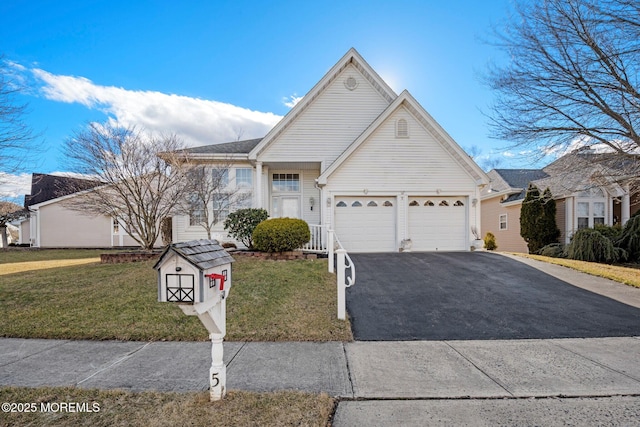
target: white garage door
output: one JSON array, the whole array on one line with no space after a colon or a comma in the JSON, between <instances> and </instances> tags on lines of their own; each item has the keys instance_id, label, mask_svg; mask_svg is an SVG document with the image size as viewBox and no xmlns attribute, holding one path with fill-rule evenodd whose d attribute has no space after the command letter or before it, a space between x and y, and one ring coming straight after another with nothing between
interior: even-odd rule
<instances>
[{"instance_id":1,"label":"white garage door","mask_svg":"<svg viewBox=\"0 0 640 427\"><path fill-rule=\"evenodd\" d=\"M396 236L396 197L335 197L335 229L336 235L347 251L354 252L382 252L397 251Z\"/></svg>"},{"instance_id":2,"label":"white garage door","mask_svg":"<svg viewBox=\"0 0 640 427\"><path fill-rule=\"evenodd\" d=\"M469 250L469 243L467 239L467 197L438 197L434 198L416 197L410 197L408 209L408 227L409 237L412 241L412 251Z\"/></svg>"}]
</instances>

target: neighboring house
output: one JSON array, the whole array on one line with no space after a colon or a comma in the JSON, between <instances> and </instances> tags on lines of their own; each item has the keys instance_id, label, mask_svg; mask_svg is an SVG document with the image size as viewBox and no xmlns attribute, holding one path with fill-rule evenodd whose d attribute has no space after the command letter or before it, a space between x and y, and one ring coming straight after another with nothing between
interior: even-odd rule
<instances>
[{"instance_id":1,"label":"neighboring house","mask_svg":"<svg viewBox=\"0 0 640 427\"><path fill-rule=\"evenodd\" d=\"M637 175L627 175L622 164L618 161L606 161L610 155L592 153L584 149L564 156L542 169L494 169L488 173L492 183L482 191L482 223L484 232L492 232L495 236L499 251L528 252L527 245L520 235L520 210L529 184L533 184L542 192L549 187L556 204L556 223L561 232L560 243L568 243L576 230L600 224L614 225L623 224L636 212L640 209L640 192L633 190L631 184L638 179Z\"/></svg>"},{"instance_id":2,"label":"neighboring house","mask_svg":"<svg viewBox=\"0 0 640 427\"><path fill-rule=\"evenodd\" d=\"M67 177L42 174L33 174L31 193L25 197L25 206L29 211L30 215L28 219L22 220L19 225L20 237L19 243L44 248L77 247L88 248L93 247L97 248L139 246L116 220L107 216L88 216L69 208L66 204L71 198L78 197L83 191L87 191L97 185L95 181L85 180Z\"/></svg>"},{"instance_id":3,"label":"neighboring house","mask_svg":"<svg viewBox=\"0 0 640 427\"><path fill-rule=\"evenodd\" d=\"M194 161L214 165L229 164L229 186L246 185L252 190L251 206L267 209L271 217L291 217L304 219L323 241L326 229L332 229L344 247L353 252L395 252L409 249L414 251L469 250L473 240L472 227L480 229L480 188L489 183L488 177L462 149L406 90L397 95L364 60L355 50L351 48L264 138L219 144L185 150ZM173 217L173 241L178 242L205 237L204 229L187 215ZM224 241L226 237L220 222L215 237Z\"/></svg>"}]
</instances>

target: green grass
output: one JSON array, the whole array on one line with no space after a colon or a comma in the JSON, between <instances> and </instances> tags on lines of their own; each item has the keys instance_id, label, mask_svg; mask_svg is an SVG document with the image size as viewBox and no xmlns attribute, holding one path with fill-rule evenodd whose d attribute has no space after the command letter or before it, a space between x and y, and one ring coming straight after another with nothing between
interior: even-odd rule
<instances>
[{"instance_id":1,"label":"green grass","mask_svg":"<svg viewBox=\"0 0 640 427\"><path fill-rule=\"evenodd\" d=\"M325 394L316 395L297 392L254 393L246 392L231 392L221 401L209 402L207 393L176 393L108 391L88 390L68 387L62 388L40 388L0 387L0 401L10 403L34 403L37 411L32 413L0 413L0 426L30 426L34 427L49 426L143 426L147 427L178 426L208 427L213 426L279 426L286 425L309 426L325 426L329 425L336 401ZM57 409L62 402L70 402L99 410L95 412L41 412L41 403Z\"/></svg>"},{"instance_id":2,"label":"green grass","mask_svg":"<svg viewBox=\"0 0 640 427\"><path fill-rule=\"evenodd\" d=\"M174 304L157 302L157 285L156 272L152 267L155 261L125 264L103 264L95 263L66 267L38 269L0 276L0 337L110 340L171 340L208 341L208 333L196 317L187 316ZM336 292L335 277L327 272L326 260L267 261L237 256L233 268L233 285L227 300L227 340L250 341L352 341L349 323L336 319ZM74 258L95 257L96 251L8 251L1 254L6 269L12 263L50 259L64 260L66 255Z\"/></svg>"}]
</instances>

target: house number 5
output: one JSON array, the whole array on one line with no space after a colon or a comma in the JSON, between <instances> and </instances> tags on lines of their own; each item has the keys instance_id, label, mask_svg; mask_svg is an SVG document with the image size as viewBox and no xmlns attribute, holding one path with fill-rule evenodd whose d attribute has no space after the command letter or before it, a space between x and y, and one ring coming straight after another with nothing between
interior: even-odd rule
<instances>
[{"instance_id":1,"label":"house number 5","mask_svg":"<svg viewBox=\"0 0 640 427\"><path fill-rule=\"evenodd\" d=\"M212 373L211 382L211 387L216 387L219 385L220 381L220 379L216 376L220 374L218 373Z\"/></svg>"}]
</instances>

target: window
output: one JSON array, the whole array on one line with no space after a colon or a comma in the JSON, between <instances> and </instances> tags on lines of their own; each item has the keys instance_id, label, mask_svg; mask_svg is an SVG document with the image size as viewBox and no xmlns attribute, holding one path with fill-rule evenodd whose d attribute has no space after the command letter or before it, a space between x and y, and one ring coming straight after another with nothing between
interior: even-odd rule
<instances>
[{"instance_id":1,"label":"window","mask_svg":"<svg viewBox=\"0 0 640 427\"><path fill-rule=\"evenodd\" d=\"M414 206L420 206L419 202L415 200L414 200L410 202L409 206L413 207Z\"/></svg>"},{"instance_id":2,"label":"window","mask_svg":"<svg viewBox=\"0 0 640 427\"><path fill-rule=\"evenodd\" d=\"M407 120L403 119L399 119L396 123L396 137L399 138L407 138L409 137L408 130L408 125Z\"/></svg>"},{"instance_id":3,"label":"window","mask_svg":"<svg viewBox=\"0 0 640 427\"><path fill-rule=\"evenodd\" d=\"M605 203L603 202L594 202L593 205L593 219L594 227L596 224L600 224L604 225L605 223Z\"/></svg>"},{"instance_id":4,"label":"window","mask_svg":"<svg viewBox=\"0 0 640 427\"><path fill-rule=\"evenodd\" d=\"M589 202L577 202L577 212L578 222L577 220L578 229L589 228Z\"/></svg>"},{"instance_id":5,"label":"window","mask_svg":"<svg viewBox=\"0 0 640 427\"><path fill-rule=\"evenodd\" d=\"M369 207L377 207L378 205L375 201L371 201L366 205Z\"/></svg>"},{"instance_id":6,"label":"window","mask_svg":"<svg viewBox=\"0 0 640 427\"><path fill-rule=\"evenodd\" d=\"M343 201L339 201L336 205L336 207L347 207L347 204Z\"/></svg>"},{"instance_id":7,"label":"window","mask_svg":"<svg viewBox=\"0 0 640 427\"><path fill-rule=\"evenodd\" d=\"M392 202L388 201L385 201L383 204L384 207L391 207L393 206Z\"/></svg>"},{"instance_id":8,"label":"window","mask_svg":"<svg viewBox=\"0 0 640 427\"><path fill-rule=\"evenodd\" d=\"M227 217L229 213L229 204L231 195L226 193L219 193L213 195L212 199L213 203L213 219L217 219L216 224L223 222Z\"/></svg>"},{"instance_id":9,"label":"window","mask_svg":"<svg viewBox=\"0 0 640 427\"><path fill-rule=\"evenodd\" d=\"M449 206L449 204L446 200L442 200L439 204L439 206Z\"/></svg>"},{"instance_id":10,"label":"window","mask_svg":"<svg viewBox=\"0 0 640 427\"><path fill-rule=\"evenodd\" d=\"M113 234L119 234L120 232L120 226L117 218L114 217L113 220Z\"/></svg>"},{"instance_id":11,"label":"window","mask_svg":"<svg viewBox=\"0 0 640 427\"><path fill-rule=\"evenodd\" d=\"M500 215L499 216L499 230L507 230L507 214L502 214Z\"/></svg>"},{"instance_id":12,"label":"window","mask_svg":"<svg viewBox=\"0 0 640 427\"><path fill-rule=\"evenodd\" d=\"M354 201L356 202L353 202L351 206L354 207L362 207L362 203L358 201Z\"/></svg>"},{"instance_id":13,"label":"window","mask_svg":"<svg viewBox=\"0 0 640 427\"><path fill-rule=\"evenodd\" d=\"M229 180L229 170L226 168L212 168L212 176L213 188L222 189L228 186Z\"/></svg>"},{"instance_id":14,"label":"window","mask_svg":"<svg viewBox=\"0 0 640 427\"><path fill-rule=\"evenodd\" d=\"M464 204L461 200L457 200L454 204L454 206L458 207L463 206L464 206Z\"/></svg>"},{"instance_id":15,"label":"window","mask_svg":"<svg viewBox=\"0 0 640 427\"><path fill-rule=\"evenodd\" d=\"M429 200L425 202L424 205L425 206L434 206L434 202L430 200Z\"/></svg>"},{"instance_id":16,"label":"window","mask_svg":"<svg viewBox=\"0 0 640 427\"><path fill-rule=\"evenodd\" d=\"M272 191L277 192L300 192L300 179L299 174L272 174Z\"/></svg>"},{"instance_id":17,"label":"window","mask_svg":"<svg viewBox=\"0 0 640 427\"><path fill-rule=\"evenodd\" d=\"M252 188L252 168L236 168L236 186L239 188Z\"/></svg>"},{"instance_id":18,"label":"window","mask_svg":"<svg viewBox=\"0 0 640 427\"><path fill-rule=\"evenodd\" d=\"M194 193L189 196L189 225L194 226L199 225L205 222L205 217L206 217L204 204L197 194Z\"/></svg>"}]
</instances>

